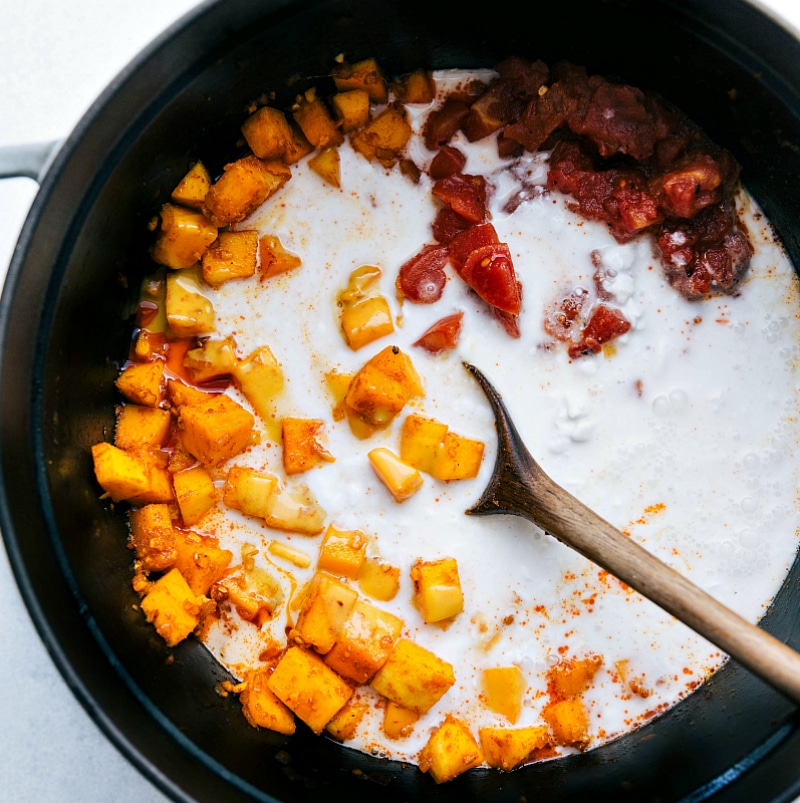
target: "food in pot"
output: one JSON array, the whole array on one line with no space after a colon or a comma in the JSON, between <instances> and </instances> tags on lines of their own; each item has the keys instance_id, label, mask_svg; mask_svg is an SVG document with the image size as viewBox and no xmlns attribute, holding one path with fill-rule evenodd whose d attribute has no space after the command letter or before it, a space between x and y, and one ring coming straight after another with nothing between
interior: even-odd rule
<instances>
[{"instance_id":1,"label":"food in pot","mask_svg":"<svg viewBox=\"0 0 800 803\"><path fill-rule=\"evenodd\" d=\"M751 621L759 620L795 557L799 519L796 500L798 289L793 269L753 199L740 187L737 162L674 107L654 95L571 66L508 58L493 70L414 72L388 82L374 58L349 64L343 57L332 69L330 86L309 87L289 109L255 104L241 126L247 152L212 173L202 161L190 166L154 222L153 273L143 281L133 346L116 382L121 395L114 441L93 446L94 470L106 498L128 505L134 577L143 615L171 647L198 637L233 677L219 692L238 695L249 723L288 735L303 726L359 750L416 764L440 783L480 765L503 770L600 746L644 724L689 694L726 661L722 653L616 579L522 520L464 516L486 486L497 453L492 414L461 362L478 365L500 390L529 448L549 475L649 550Z\"/></svg>"}]
</instances>

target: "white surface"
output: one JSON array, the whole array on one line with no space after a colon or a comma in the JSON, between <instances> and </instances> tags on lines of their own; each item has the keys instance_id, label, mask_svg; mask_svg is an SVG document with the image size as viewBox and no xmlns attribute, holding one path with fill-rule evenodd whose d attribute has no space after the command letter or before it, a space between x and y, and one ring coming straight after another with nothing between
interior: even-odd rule
<instances>
[{"instance_id":1,"label":"white surface","mask_svg":"<svg viewBox=\"0 0 800 803\"><path fill-rule=\"evenodd\" d=\"M27 0L19 2L0 0L3 23L0 31L0 146L61 138L67 134L110 80L157 34L195 5L195 0L139 0L135 3L109 3L105 0ZM11 574L5 552L0 545L0 687L3 691L0 707L0 799L9 803L28 801L147 803L166 799L119 754L78 704L54 667L30 621ZM4 275L20 229L38 187L32 180L17 179L0 181L0 277ZM800 32L800 4L795 0L763 0L758 4L775 12Z\"/></svg>"}]
</instances>

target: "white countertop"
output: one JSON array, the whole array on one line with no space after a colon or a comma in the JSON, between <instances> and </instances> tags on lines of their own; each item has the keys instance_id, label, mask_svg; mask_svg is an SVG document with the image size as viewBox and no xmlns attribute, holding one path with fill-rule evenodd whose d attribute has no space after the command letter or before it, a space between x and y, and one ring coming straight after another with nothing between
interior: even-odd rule
<instances>
[{"instance_id":1,"label":"white countertop","mask_svg":"<svg viewBox=\"0 0 800 803\"><path fill-rule=\"evenodd\" d=\"M52 663L33 626L16 587L5 552L0 541L0 783L0 799L9 802L148 803L167 799L112 746L72 695ZM146 45L165 28L197 4L195 0L137 0L133 3L110 3L106 0L23 0L0 0L3 21L0 32L0 146L63 139L113 77ZM0 281L4 276L20 229L38 187L31 179L0 180ZM762 0L759 5L772 10L800 32L800 2L796 0Z\"/></svg>"}]
</instances>

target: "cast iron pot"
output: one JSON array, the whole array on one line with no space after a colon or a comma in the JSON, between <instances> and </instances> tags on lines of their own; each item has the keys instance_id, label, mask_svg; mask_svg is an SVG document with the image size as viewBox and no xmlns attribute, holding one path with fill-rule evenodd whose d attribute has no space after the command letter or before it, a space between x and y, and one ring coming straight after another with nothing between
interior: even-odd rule
<instances>
[{"instance_id":1,"label":"cast iron pot","mask_svg":"<svg viewBox=\"0 0 800 803\"><path fill-rule=\"evenodd\" d=\"M732 663L682 703L633 734L585 754L542 763L506 774L476 769L439 788L416 768L351 751L300 727L293 738L250 728L235 697L221 698L214 687L227 676L199 643L190 639L170 651L136 608L123 507L98 500L89 446L113 436L116 375L131 338L133 291L150 267L146 224L192 161L201 157L214 173L237 154L238 131L248 102L269 91L282 106L328 71L337 53L356 59L375 55L389 74L427 68L491 66L509 53L552 62L565 57L597 72L656 90L681 106L742 163L744 180L772 221L795 265L800 265L797 221L800 217L800 41L743 0L580 0L479 10L418 0L226 0L204 4L159 39L119 77L74 131L45 175L11 264L2 300L0 399L2 496L0 523L15 574L37 628L66 681L101 728L134 764L175 800L330 800L543 801L603 800L628 801L790 801L800 794L800 730L795 706ZM800 648L800 562L796 564L762 624L781 639Z\"/></svg>"}]
</instances>

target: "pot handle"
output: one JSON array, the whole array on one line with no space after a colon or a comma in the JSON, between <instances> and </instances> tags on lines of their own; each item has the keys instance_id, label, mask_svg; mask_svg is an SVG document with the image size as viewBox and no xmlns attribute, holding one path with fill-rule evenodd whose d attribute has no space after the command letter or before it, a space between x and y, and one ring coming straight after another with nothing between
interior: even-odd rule
<instances>
[{"instance_id":1,"label":"pot handle","mask_svg":"<svg viewBox=\"0 0 800 803\"><path fill-rule=\"evenodd\" d=\"M62 140L48 142L32 143L0 147L0 178L25 177L31 178L40 184L62 143Z\"/></svg>"}]
</instances>

